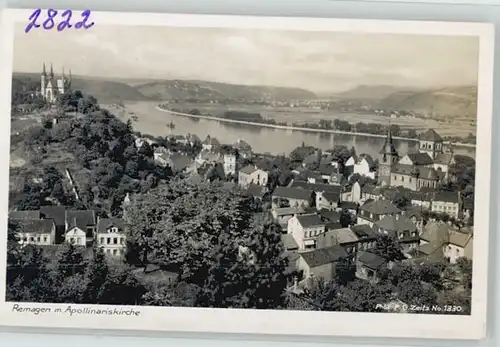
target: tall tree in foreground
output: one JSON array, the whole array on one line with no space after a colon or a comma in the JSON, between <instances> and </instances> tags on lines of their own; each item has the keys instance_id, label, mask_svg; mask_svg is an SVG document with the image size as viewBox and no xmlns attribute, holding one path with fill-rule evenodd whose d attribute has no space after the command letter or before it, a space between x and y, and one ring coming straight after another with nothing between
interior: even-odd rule
<instances>
[{"instance_id":1,"label":"tall tree in foreground","mask_svg":"<svg viewBox=\"0 0 500 347\"><path fill-rule=\"evenodd\" d=\"M262 309L282 308L284 304L284 293L287 283L286 269L288 262L284 255L284 247L281 241L281 228L272 222L272 218L267 216L255 219L249 229L245 231L247 235L240 244L234 243L229 233L222 234L216 246L220 255L212 265L207 278L203 286L198 305L212 307L251 308Z\"/></svg>"},{"instance_id":2,"label":"tall tree in foreground","mask_svg":"<svg viewBox=\"0 0 500 347\"><path fill-rule=\"evenodd\" d=\"M169 268L178 273L179 281L194 284L203 289L198 301L200 306L273 308L282 305L282 294L286 284L284 276L286 261L282 256L283 250L279 229L267 220L255 220L251 201L240 189L227 187L218 182L197 184L186 180L177 179L146 194L137 194L126 208L125 213L128 232L129 248L134 253L128 258L138 260L144 265L152 262Z\"/></svg>"},{"instance_id":3,"label":"tall tree in foreground","mask_svg":"<svg viewBox=\"0 0 500 347\"><path fill-rule=\"evenodd\" d=\"M105 287L106 282L108 279L109 270L106 257L103 250L99 247L94 247L93 252L93 256L90 262L85 275L85 291L83 295L84 297L84 303L96 304L100 303L100 299L102 298Z\"/></svg>"}]
</instances>

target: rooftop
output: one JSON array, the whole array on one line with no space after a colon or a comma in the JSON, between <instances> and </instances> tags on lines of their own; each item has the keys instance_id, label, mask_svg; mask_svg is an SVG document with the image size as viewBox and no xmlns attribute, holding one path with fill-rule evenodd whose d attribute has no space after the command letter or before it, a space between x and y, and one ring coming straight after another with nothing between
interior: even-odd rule
<instances>
[{"instance_id":1,"label":"rooftop","mask_svg":"<svg viewBox=\"0 0 500 347\"><path fill-rule=\"evenodd\" d=\"M359 240L360 239L373 239L377 238L372 228L367 224L361 224L350 227L352 228L350 229L355 233Z\"/></svg>"},{"instance_id":2,"label":"rooftop","mask_svg":"<svg viewBox=\"0 0 500 347\"><path fill-rule=\"evenodd\" d=\"M321 209L319 212L320 215L331 222L339 222L340 220L340 213L336 211L332 211L324 209Z\"/></svg>"},{"instance_id":3,"label":"rooftop","mask_svg":"<svg viewBox=\"0 0 500 347\"><path fill-rule=\"evenodd\" d=\"M312 196L312 191L304 189L301 189L293 187L285 187L277 186L273 192L273 196L293 199L300 200L310 200Z\"/></svg>"},{"instance_id":4,"label":"rooftop","mask_svg":"<svg viewBox=\"0 0 500 347\"><path fill-rule=\"evenodd\" d=\"M36 219L40 219L40 212L37 210L28 210L24 211L11 211L9 214L9 218L13 220L23 220Z\"/></svg>"},{"instance_id":5,"label":"rooftop","mask_svg":"<svg viewBox=\"0 0 500 347\"><path fill-rule=\"evenodd\" d=\"M441 136L433 129L430 129L425 132L426 133L420 134L419 139L423 141L440 142L444 141L443 140Z\"/></svg>"},{"instance_id":6,"label":"rooftop","mask_svg":"<svg viewBox=\"0 0 500 347\"><path fill-rule=\"evenodd\" d=\"M407 155L414 165L431 165L434 163L431 157L426 153L419 152L415 152L413 153L408 153Z\"/></svg>"},{"instance_id":7,"label":"rooftop","mask_svg":"<svg viewBox=\"0 0 500 347\"><path fill-rule=\"evenodd\" d=\"M253 165L246 165L246 166L240 169L239 171L246 174L251 174L257 170L257 168Z\"/></svg>"},{"instance_id":8,"label":"rooftop","mask_svg":"<svg viewBox=\"0 0 500 347\"><path fill-rule=\"evenodd\" d=\"M302 227L306 228L309 227L320 226L324 226L326 223L322 220L318 214L309 214L307 215L298 215L297 218Z\"/></svg>"},{"instance_id":9,"label":"rooftop","mask_svg":"<svg viewBox=\"0 0 500 347\"><path fill-rule=\"evenodd\" d=\"M116 218L101 218L103 219L99 219L97 226L97 232L100 233L106 233L109 228L114 227L118 228L120 230L118 231L123 231L125 227L125 224L122 219Z\"/></svg>"},{"instance_id":10,"label":"rooftop","mask_svg":"<svg viewBox=\"0 0 500 347\"><path fill-rule=\"evenodd\" d=\"M358 261L362 263L367 267L373 270L377 270L385 264L385 260L379 256L371 252L364 252L359 255L358 260Z\"/></svg>"},{"instance_id":11,"label":"rooftop","mask_svg":"<svg viewBox=\"0 0 500 347\"><path fill-rule=\"evenodd\" d=\"M94 226L96 223L96 218L94 210L66 210L65 220L68 226L68 230L74 227L77 227L85 232L87 226Z\"/></svg>"},{"instance_id":12,"label":"rooftop","mask_svg":"<svg viewBox=\"0 0 500 347\"><path fill-rule=\"evenodd\" d=\"M319 238L318 243L320 243L324 246L332 246L336 244L340 244L341 245L353 243L359 240L355 233L349 228L341 228L339 229L330 230L320 235Z\"/></svg>"},{"instance_id":13,"label":"rooftop","mask_svg":"<svg viewBox=\"0 0 500 347\"><path fill-rule=\"evenodd\" d=\"M460 201L459 196L459 192L440 191L435 193L433 201L446 202L458 203Z\"/></svg>"},{"instance_id":14,"label":"rooftop","mask_svg":"<svg viewBox=\"0 0 500 347\"><path fill-rule=\"evenodd\" d=\"M387 200L370 200L372 201L367 201L365 204L360 207L360 210L379 215L386 214L392 214L401 213L402 211L389 201Z\"/></svg>"},{"instance_id":15,"label":"rooftop","mask_svg":"<svg viewBox=\"0 0 500 347\"><path fill-rule=\"evenodd\" d=\"M310 268L318 267L319 266L332 263L337 261L348 256L345 250L340 246L335 246L331 247L318 249L312 251L300 253L300 255L304 260Z\"/></svg>"},{"instance_id":16,"label":"rooftop","mask_svg":"<svg viewBox=\"0 0 500 347\"><path fill-rule=\"evenodd\" d=\"M295 240L293 236L290 234L283 234L281 237L286 251L292 250L296 250L298 249L298 245Z\"/></svg>"},{"instance_id":17,"label":"rooftop","mask_svg":"<svg viewBox=\"0 0 500 347\"><path fill-rule=\"evenodd\" d=\"M40 209L40 217L43 219L50 219L54 220L56 226L64 226L65 224L65 217L66 207L62 206L42 206Z\"/></svg>"},{"instance_id":18,"label":"rooftop","mask_svg":"<svg viewBox=\"0 0 500 347\"><path fill-rule=\"evenodd\" d=\"M287 207L285 208L280 208L274 209L274 214L277 216L283 216L296 214L300 214L305 212L303 208L301 207Z\"/></svg>"},{"instance_id":19,"label":"rooftop","mask_svg":"<svg viewBox=\"0 0 500 347\"><path fill-rule=\"evenodd\" d=\"M468 234L455 231L450 231L449 238L449 243L460 247L465 248L466 247L468 243L472 241L472 234Z\"/></svg>"},{"instance_id":20,"label":"rooftop","mask_svg":"<svg viewBox=\"0 0 500 347\"><path fill-rule=\"evenodd\" d=\"M325 193L338 194L338 196L340 196L342 189L342 187L338 185L333 185L318 183L311 183L303 181L295 180L291 184L290 188L296 188L308 190L316 192L321 192Z\"/></svg>"},{"instance_id":21,"label":"rooftop","mask_svg":"<svg viewBox=\"0 0 500 347\"><path fill-rule=\"evenodd\" d=\"M384 230L395 232L412 231L416 231L416 226L408 217L404 216L400 216L386 215L380 220L374 223L379 227Z\"/></svg>"},{"instance_id":22,"label":"rooftop","mask_svg":"<svg viewBox=\"0 0 500 347\"><path fill-rule=\"evenodd\" d=\"M55 225L53 220L47 220L20 220L18 224L18 231L23 233L46 234L51 233Z\"/></svg>"}]
</instances>

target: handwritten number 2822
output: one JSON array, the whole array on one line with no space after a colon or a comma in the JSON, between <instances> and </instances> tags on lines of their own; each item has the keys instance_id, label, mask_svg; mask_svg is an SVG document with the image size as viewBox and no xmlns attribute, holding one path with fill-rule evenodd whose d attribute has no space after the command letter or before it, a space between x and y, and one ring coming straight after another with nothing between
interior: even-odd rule
<instances>
[{"instance_id":1,"label":"handwritten number 2822","mask_svg":"<svg viewBox=\"0 0 500 347\"><path fill-rule=\"evenodd\" d=\"M73 24L71 23L72 15L73 15L72 10L66 10L61 13L60 16L63 19L56 25L56 16L58 15L58 11L54 9L48 9L46 15L47 13L47 18L43 21L42 25L38 24L39 18L42 12L41 9L37 9L29 16L29 23L25 29L25 33L28 33L31 29L35 28L39 28L41 26L46 30L51 30L56 26L58 31L62 31L68 28L72 28ZM88 22L91 14L91 10L86 10L81 13L82 20L74 23L74 29L87 29L93 26L95 22Z\"/></svg>"}]
</instances>

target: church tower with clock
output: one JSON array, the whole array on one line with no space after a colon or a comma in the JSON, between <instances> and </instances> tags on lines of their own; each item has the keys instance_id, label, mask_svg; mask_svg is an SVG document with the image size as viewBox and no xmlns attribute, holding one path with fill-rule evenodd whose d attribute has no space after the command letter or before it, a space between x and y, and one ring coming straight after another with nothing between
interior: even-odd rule
<instances>
[{"instance_id":1,"label":"church tower with clock","mask_svg":"<svg viewBox=\"0 0 500 347\"><path fill-rule=\"evenodd\" d=\"M390 126L389 124L388 133L383 146L379 153L378 183L382 186L386 186L390 185L391 172L394 165L398 163L399 157L398 153L396 150L393 140Z\"/></svg>"}]
</instances>

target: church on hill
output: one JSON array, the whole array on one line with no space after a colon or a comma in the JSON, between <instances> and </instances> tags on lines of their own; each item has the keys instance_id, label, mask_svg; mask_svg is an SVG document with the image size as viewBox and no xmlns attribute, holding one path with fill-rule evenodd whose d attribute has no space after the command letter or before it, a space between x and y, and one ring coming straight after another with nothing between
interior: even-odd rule
<instances>
[{"instance_id":1,"label":"church on hill","mask_svg":"<svg viewBox=\"0 0 500 347\"><path fill-rule=\"evenodd\" d=\"M445 150L443 138L433 129L430 129L419 137L418 152L408 153L402 156L398 153L394 144L390 127L383 146L379 153L378 183L382 186L403 187L416 192L422 188L436 188L439 183L448 177L448 170L453 160L453 154L451 149Z\"/></svg>"},{"instance_id":2,"label":"church on hill","mask_svg":"<svg viewBox=\"0 0 500 347\"><path fill-rule=\"evenodd\" d=\"M54 73L52 64L51 64L49 73L46 72L46 67L44 62L43 69L41 75L41 84L40 93L47 102L53 104L56 102L58 96L63 94L70 89L71 85L71 70L69 70L69 76L65 75L64 69L62 70L62 74L60 78L57 78Z\"/></svg>"}]
</instances>

